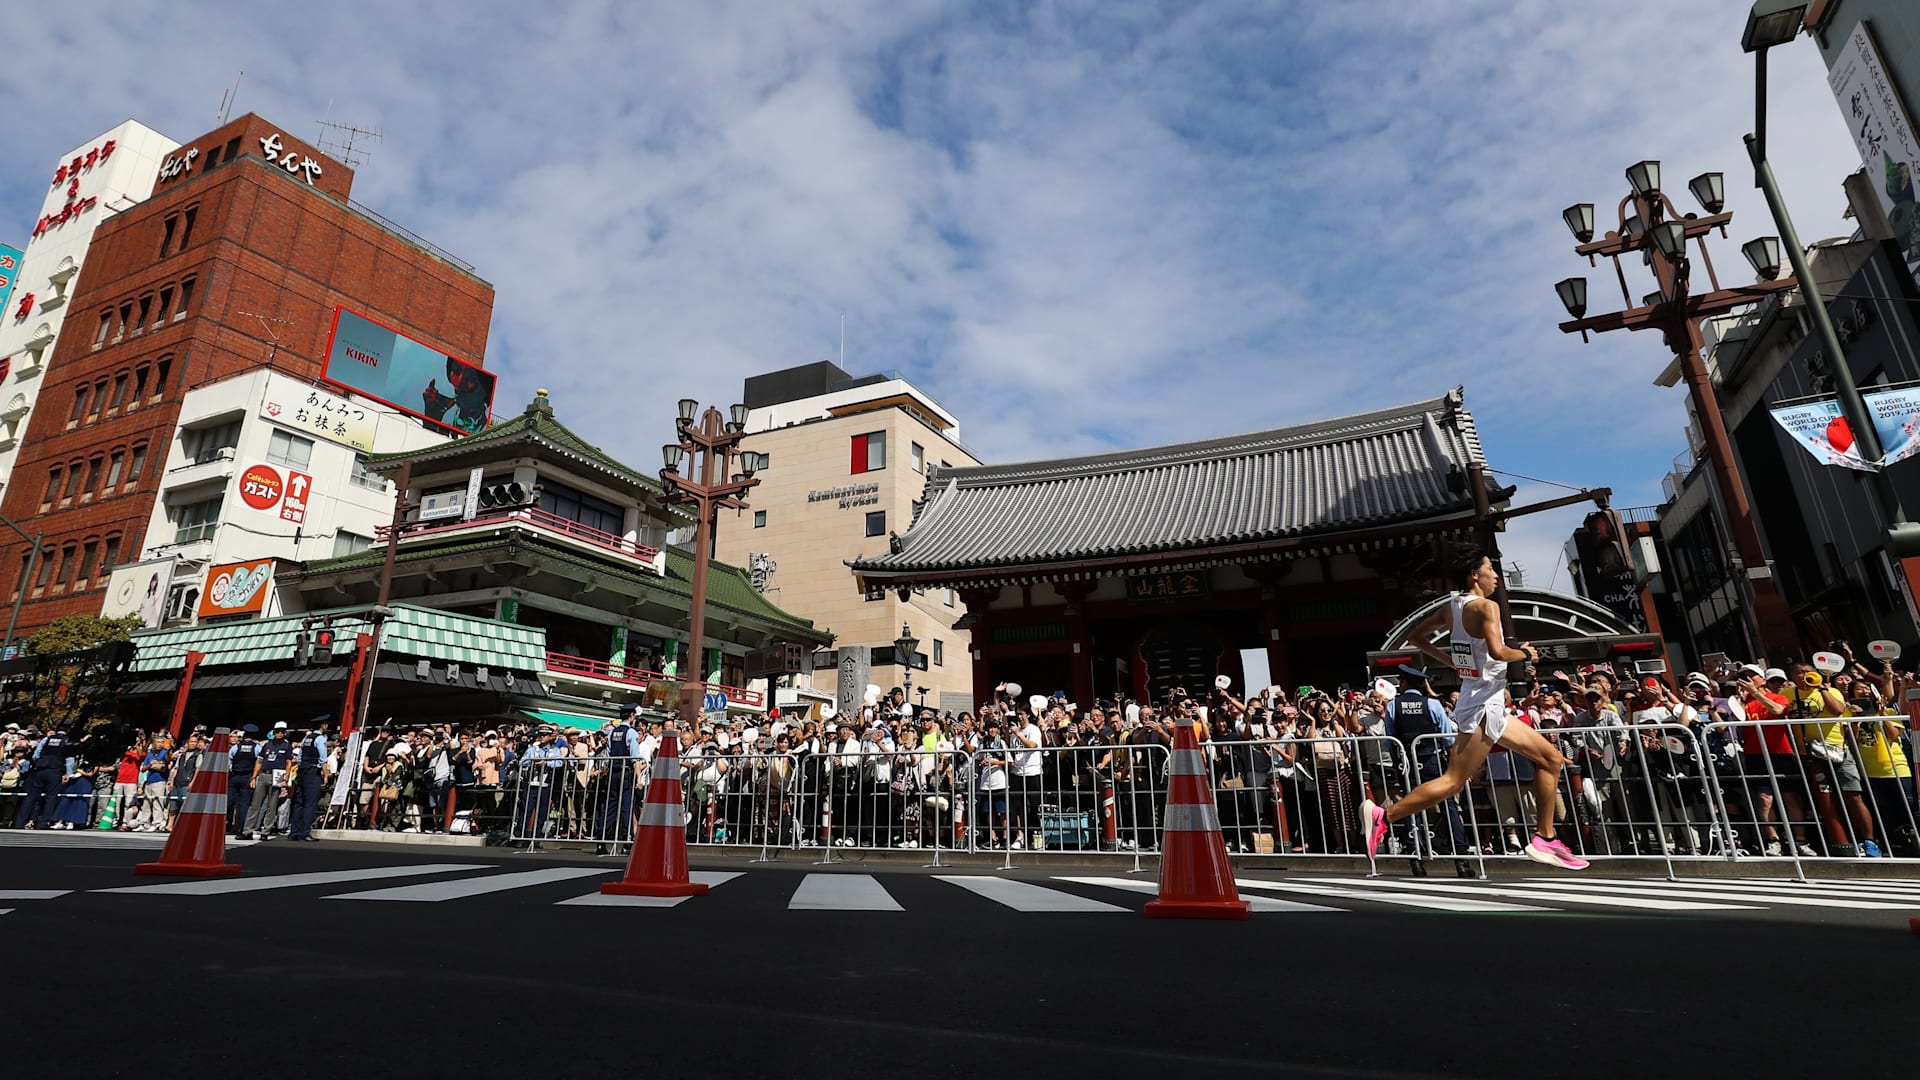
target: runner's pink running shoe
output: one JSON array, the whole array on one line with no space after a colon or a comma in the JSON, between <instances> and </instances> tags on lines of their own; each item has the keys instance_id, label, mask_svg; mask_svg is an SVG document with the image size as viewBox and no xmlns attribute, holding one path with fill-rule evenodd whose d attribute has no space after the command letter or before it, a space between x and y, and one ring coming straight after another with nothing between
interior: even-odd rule
<instances>
[{"instance_id":1,"label":"runner's pink running shoe","mask_svg":"<svg viewBox=\"0 0 1920 1080\"><path fill-rule=\"evenodd\" d=\"M1388 825L1385 815L1385 810L1370 799L1363 801L1361 817L1361 830L1366 842L1367 855L1370 860L1375 859L1381 843L1388 831Z\"/></svg>"},{"instance_id":2,"label":"runner's pink running shoe","mask_svg":"<svg viewBox=\"0 0 1920 1080\"><path fill-rule=\"evenodd\" d=\"M1526 849L1527 856L1534 861L1570 870L1581 870L1588 867L1589 863L1575 855L1558 839L1548 839L1535 834Z\"/></svg>"}]
</instances>

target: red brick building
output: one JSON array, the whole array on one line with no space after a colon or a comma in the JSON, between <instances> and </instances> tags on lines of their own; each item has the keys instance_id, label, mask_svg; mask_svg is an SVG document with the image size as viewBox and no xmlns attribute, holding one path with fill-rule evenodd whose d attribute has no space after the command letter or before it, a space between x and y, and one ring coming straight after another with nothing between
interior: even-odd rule
<instances>
[{"instance_id":1,"label":"red brick building","mask_svg":"<svg viewBox=\"0 0 1920 1080\"><path fill-rule=\"evenodd\" d=\"M477 362L484 354L495 293L471 268L348 202L354 171L265 120L250 113L182 146L162 166L152 198L100 225L75 288L71 313L56 344L0 513L47 532L32 582L24 581L29 544L15 542L0 550L18 566L8 600L28 588L19 628L28 633L63 615L99 613L110 568L139 558L184 390L267 363L304 379L321 375L336 305L349 307L431 346Z\"/></svg>"}]
</instances>

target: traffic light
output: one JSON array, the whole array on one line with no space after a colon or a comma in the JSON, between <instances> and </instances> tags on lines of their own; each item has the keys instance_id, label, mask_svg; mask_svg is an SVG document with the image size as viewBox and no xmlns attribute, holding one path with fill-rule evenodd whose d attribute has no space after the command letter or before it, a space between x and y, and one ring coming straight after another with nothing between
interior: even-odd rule
<instances>
[{"instance_id":1,"label":"traffic light","mask_svg":"<svg viewBox=\"0 0 1920 1080\"><path fill-rule=\"evenodd\" d=\"M333 657L334 631L324 626L314 630L312 636L312 650L311 663L315 666L323 666L331 664Z\"/></svg>"},{"instance_id":2,"label":"traffic light","mask_svg":"<svg viewBox=\"0 0 1920 1080\"><path fill-rule=\"evenodd\" d=\"M295 663L297 668L305 668L310 665L312 658L312 645L310 632L303 626L296 632L295 645Z\"/></svg>"},{"instance_id":3,"label":"traffic light","mask_svg":"<svg viewBox=\"0 0 1920 1080\"><path fill-rule=\"evenodd\" d=\"M481 489L479 501L481 509L495 509L521 506L530 501L528 489L517 481L508 483L487 485Z\"/></svg>"}]
</instances>

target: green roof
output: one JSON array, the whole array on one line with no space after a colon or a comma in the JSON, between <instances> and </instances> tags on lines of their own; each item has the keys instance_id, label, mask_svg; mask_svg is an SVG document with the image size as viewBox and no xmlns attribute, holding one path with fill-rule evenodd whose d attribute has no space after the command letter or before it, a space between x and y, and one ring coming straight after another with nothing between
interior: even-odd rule
<instances>
[{"instance_id":1,"label":"green roof","mask_svg":"<svg viewBox=\"0 0 1920 1080\"><path fill-rule=\"evenodd\" d=\"M363 607L340 610L336 615L326 611L137 632L132 636L138 650L130 669L135 672L171 670L181 667L189 649L207 654L201 666L288 662L294 658L297 634L304 619L332 614L335 663L351 656L356 634L372 629L368 610ZM407 604L394 604L382 638L382 657L402 656L536 673L545 671L546 643L543 629L460 615Z\"/></svg>"},{"instance_id":2,"label":"green roof","mask_svg":"<svg viewBox=\"0 0 1920 1080\"><path fill-rule=\"evenodd\" d=\"M692 554L683 548L668 547L665 576L656 576L635 566L630 568L613 559L597 559L564 545L553 543L536 534L523 534L510 541L498 539L444 545L404 544L396 554L396 564L497 549L510 543L540 554L542 558L562 559L599 573L618 577L646 588L691 599ZM796 633L808 640L827 644L831 638L809 621L782 610L752 586L748 572L734 565L716 560L709 561L708 602L729 612ZM384 563L384 549L377 548L352 555L306 562L302 576L339 573L378 568Z\"/></svg>"},{"instance_id":3,"label":"green roof","mask_svg":"<svg viewBox=\"0 0 1920 1080\"><path fill-rule=\"evenodd\" d=\"M479 451L495 451L511 457L510 444L529 442L545 446L572 460L595 468L631 485L659 492L665 489L656 477L634 470L579 436L554 418L554 411L545 391L539 391L520 416L479 432L420 449L370 456L367 467L374 472L393 471L404 461L411 460L417 465L464 457Z\"/></svg>"}]
</instances>

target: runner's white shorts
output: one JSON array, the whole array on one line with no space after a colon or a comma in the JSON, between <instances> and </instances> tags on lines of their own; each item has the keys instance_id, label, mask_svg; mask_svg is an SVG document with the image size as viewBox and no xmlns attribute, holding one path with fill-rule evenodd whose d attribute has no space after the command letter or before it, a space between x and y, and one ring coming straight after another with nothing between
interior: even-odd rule
<instances>
[{"instance_id":1,"label":"runner's white shorts","mask_svg":"<svg viewBox=\"0 0 1920 1080\"><path fill-rule=\"evenodd\" d=\"M1452 718L1459 734L1470 735L1484 727L1489 739L1496 743L1503 737L1508 725L1509 713L1504 701L1494 701L1472 709L1457 711Z\"/></svg>"}]
</instances>

